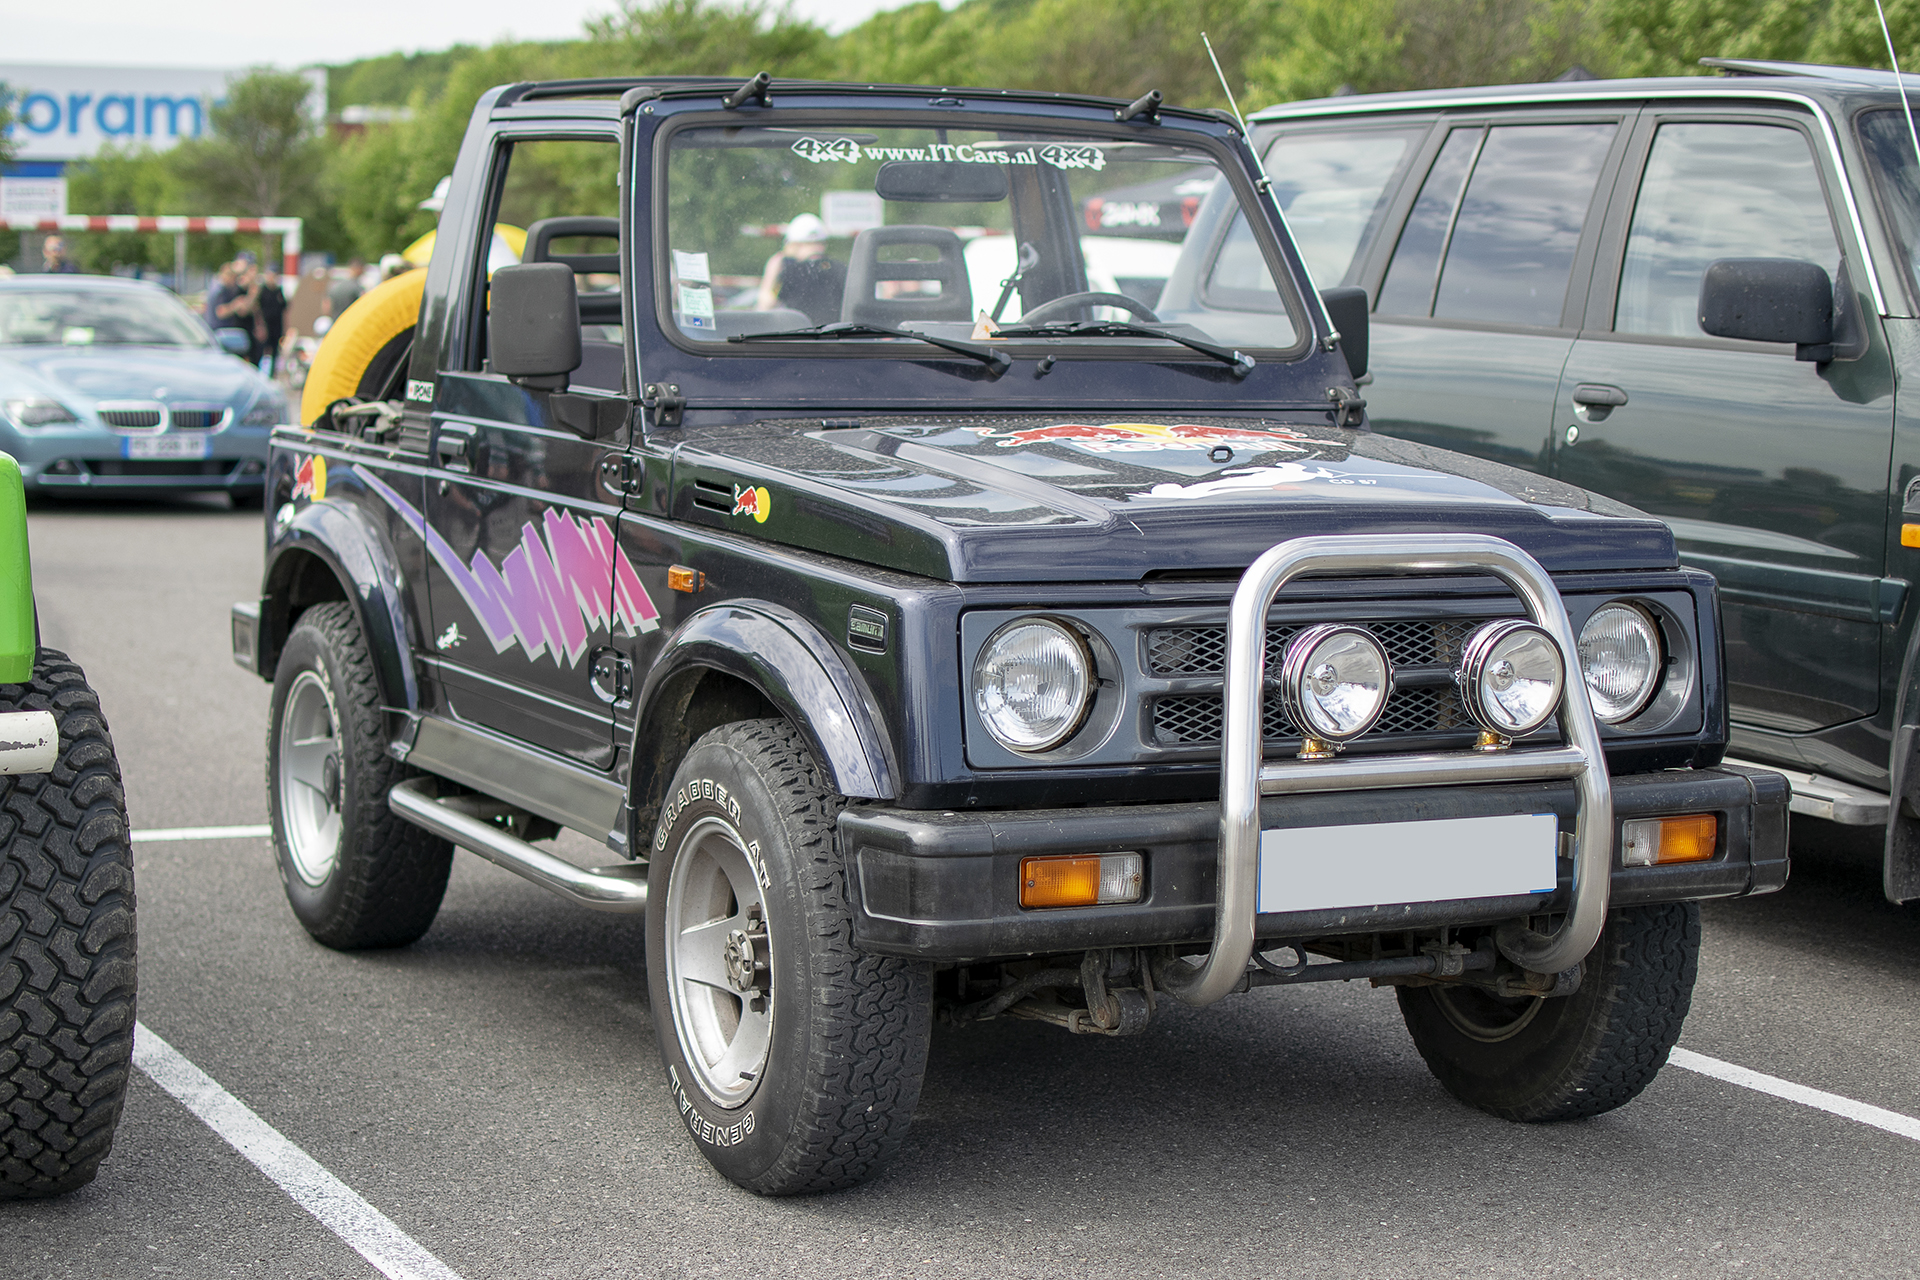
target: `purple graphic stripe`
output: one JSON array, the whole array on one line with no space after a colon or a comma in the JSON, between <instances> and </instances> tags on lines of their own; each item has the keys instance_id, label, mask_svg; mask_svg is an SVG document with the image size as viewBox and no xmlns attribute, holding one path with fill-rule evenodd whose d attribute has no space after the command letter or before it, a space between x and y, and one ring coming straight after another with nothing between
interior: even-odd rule
<instances>
[{"instance_id":1,"label":"purple graphic stripe","mask_svg":"<svg viewBox=\"0 0 1920 1280\"><path fill-rule=\"evenodd\" d=\"M498 653L519 642L530 661L548 653L557 664L578 665L592 631L602 626L623 626L630 636L654 630L658 627L659 612L604 518L585 520L551 506L537 525L530 520L523 527L520 543L496 566L479 550L465 566L443 536L429 525L423 514L364 466L354 465L355 475L383 497L422 539L429 552L473 612Z\"/></svg>"}]
</instances>

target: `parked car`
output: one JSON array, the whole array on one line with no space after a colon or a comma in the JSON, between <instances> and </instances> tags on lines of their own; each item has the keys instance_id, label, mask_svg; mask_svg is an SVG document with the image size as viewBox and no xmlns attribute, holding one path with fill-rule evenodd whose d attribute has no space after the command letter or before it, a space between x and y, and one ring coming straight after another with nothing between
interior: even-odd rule
<instances>
[{"instance_id":1,"label":"parked car","mask_svg":"<svg viewBox=\"0 0 1920 1280\"><path fill-rule=\"evenodd\" d=\"M1849 823L1887 823L1884 890L1896 902L1920 897L1920 776L1914 760L1920 706L1920 634L1913 585L1920 576L1920 407L1903 387L1919 373L1920 162L1891 72L1709 59L1725 77L1553 83L1339 98L1274 107L1253 117L1278 194L1318 284L1360 286L1372 300L1370 413L1376 430L1467 452L1613 496L1667 520L1685 562L1717 576L1724 614L1734 757L1778 766L1794 782L1793 811Z\"/></svg>"},{"instance_id":2,"label":"parked car","mask_svg":"<svg viewBox=\"0 0 1920 1280\"><path fill-rule=\"evenodd\" d=\"M38 645L22 485L16 461L0 452L0 1200L56 1196L91 1182L112 1146L131 1072L136 976L135 891L123 788L114 747L97 697L81 669L63 653Z\"/></svg>"},{"instance_id":3,"label":"parked car","mask_svg":"<svg viewBox=\"0 0 1920 1280\"><path fill-rule=\"evenodd\" d=\"M258 500L271 427L288 416L281 389L218 343L203 322L167 291L152 283L107 277L65 274L0 278L0 447L18 459L23 482L30 493L147 493L210 490L229 492L239 500Z\"/></svg>"},{"instance_id":4,"label":"parked car","mask_svg":"<svg viewBox=\"0 0 1920 1280\"><path fill-rule=\"evenodd\" d=\"M644 916L650 1002L667 1094L699 1151L731 1180L765 1194L834 1190L872 1175L900 1145L917 1101L934 1019L1037 1018L1078 1034L1131 1035L1174 1000L1201 1007L1257 985L1352 979L1395 985L1413 1040L1447 1090L1499 1116L1533 1122L1587 1117L1628 1102L1655 1076L1681 1029L1697 968L1700 899L1769 892L1785 882L1785 783L1771 771L1723 767L1725 704L1712 578L1680 566L1664 525L1578 488L1368 432L1356 390L1368 325L1352 294L1314 295L1237 126L1216 114L1052 93L777 83L758 78L525 83L492 90L474 108L427 271L389 281L337 321L315 363L307 422L274 433L262 590L232 612L234 660L273 683L267 755L273 843L291 911L317 941L341 949L405 945L431 927L457 844L584 906ZM1094 195L1154 190L1203 168L1152 302L1100 285ZM761 272L772 247L763 229L842 202L882 211L846 248L796 241L773 310L716 308L714 279ZM971 280L962 233L985 227L1024 251L1017 323L981 325L1005 276ZM531 214L524 262L488 269L489 223ZM597 868L541 844L564 827L609 850Z\"/></svg>"}]
</instances>

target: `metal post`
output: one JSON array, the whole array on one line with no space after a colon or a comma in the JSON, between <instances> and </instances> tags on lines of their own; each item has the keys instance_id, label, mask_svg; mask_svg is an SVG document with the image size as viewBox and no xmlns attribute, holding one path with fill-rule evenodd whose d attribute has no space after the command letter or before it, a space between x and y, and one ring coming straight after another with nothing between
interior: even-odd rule
<instances>
[{"instance_id":1,"label":"metal post","mask_svg":"<svg viewBox=\"0 0 1920 1280\"><path fill-rule=\"evenodd\" d=\"M187 268L187 236L184 230L175 233L174 260L174 292L178 295L186 293L185 276Z\"/></svg>"}]
</instances>

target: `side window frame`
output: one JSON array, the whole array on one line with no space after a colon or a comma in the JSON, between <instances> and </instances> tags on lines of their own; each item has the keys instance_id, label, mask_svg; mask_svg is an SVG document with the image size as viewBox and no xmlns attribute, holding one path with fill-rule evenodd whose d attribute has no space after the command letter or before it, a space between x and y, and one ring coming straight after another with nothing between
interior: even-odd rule
<instances>
[{"instance_id":1,"label":"side window frame","mask_svg":"<svg viewBox=\"0 0 1920 1280\"><path fill-rule=\"evenodd\" d=\"M1407 212L1399 207L1409 174L1417 171L1423 174L1432 162L1427 150L1436 117L1426 113L1406 116L1355 117L1295 126L1287 123L1259 139L1260 154L1271 175L1272 152L1284 141L1334 134L1387 133L1409 135L1409 143L1382 190L1382 196L1363 227L1347 271L1340 280L1315 280L1318 288L1362 284L1383 229L1403 224ZM1377 288L1369 290L1370 298L1377 294Z\"/></svg>"},{"instance_id":2,"label":"side window frame","mask_svg":"<svg viewBox=\"0 0 1920 1280\"><path fill-rule=\"evenodd\" d=\"M1582 337L1724 349L1769 350L1771 345L1704 336L1694 337L1616 332L1614 325L1627 242L1657 130L1664 124L1725 124L1791 128L1799 133L1813 158L1829 222L1847 272L1857 286L1863 281L1861 249L1841 205L1836 202L1837 160L1824 145L1807 112L1771 106L1696 106L1646 107L1634 127L1630 150L1616 177L1615 194L1608 210L1580 326Z\"/></svg>"},{"instance_id":3,"label":"side window frame","mask_svg":"<svg viewBox=\"0 0 1920 1280\"><path fill-rule=\"evenodd\" d=\"M1613 124L1616 130L1598 173L1569 270L1560 321L1556 327L1413 315L1380 316L1393 323L1499 332L1575 332L1587 312L1594 270L1614 206L1619 177L1629 153L1640 108L1627 103L1583 109L1547 108L1530 105L1510 110L1460 112L1439 118L1421 150L1417 164L1404 178L1392 208L1367 255L1360 282L1376 305L1391 261L1428 174L1454 130L1569 124ZM1437 269L1436 281L1444 272L1447 252L1451 251L1451 226ZM1473 171L1469 171L1460 196L1471 186Z\"/></svg>"}]
</instances>

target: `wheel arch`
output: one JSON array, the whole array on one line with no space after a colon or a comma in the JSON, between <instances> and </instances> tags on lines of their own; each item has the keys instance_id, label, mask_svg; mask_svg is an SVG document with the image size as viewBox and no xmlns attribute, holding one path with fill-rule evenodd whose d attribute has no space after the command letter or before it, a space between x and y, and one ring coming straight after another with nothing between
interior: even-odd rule
<instances>
[{"instance_id":1,"label":"wheel arch","mask_svg":"<svg viewBox=\"0 0 1920 1280\"><path fill-rule=\"evenodd\" d=\"M401 581L393 552L381 532L354 508L325 501L309 504L294 516L271 549L264 578L261 608L260 675L271 682L285 644L302 611L329 600L345 600L353 609L373 656L383 704L397 710L416 711L420 700L411 657L415 624L397 585Z\"/></svg>"},{"instance_id":2,"label":"wheel arch","mask_svg":"<svg viewBox=\"0 0 1920 1280\"><path fill-rule=\"evenodd\" d=\"M828 774L831 787L842 796L885 800L897 794L896 756L862 682L822 633L801 617L779 606L759 601L720 604L691 615L667 640L637 696L629 798L638 839L650 829L681 756L703 732L732 721L778 714L793 724Z\"/></svg>"}]
</instances>

